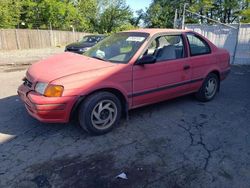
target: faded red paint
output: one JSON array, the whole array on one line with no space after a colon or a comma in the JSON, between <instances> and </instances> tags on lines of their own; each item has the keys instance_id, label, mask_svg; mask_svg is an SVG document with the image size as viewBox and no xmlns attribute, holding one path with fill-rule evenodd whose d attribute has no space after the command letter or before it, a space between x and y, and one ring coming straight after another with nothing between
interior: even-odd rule
<instances>
[{"instance_id":1,"label":"faded red paint","mask_svg":"<svg viewBox=\"0 0 250 188\"><path fill-rule=\"evenodd\" d=\"M41 61L32 65L28 70L26 74L26 78L33 83L33 87L29 88L22 84L18 89L18 94L24 102L29 114L39 120L45 122L68 122L73 108L80 96L84 97L98 90L107 89L114 89L120 91L126 100L129 108L130 109L173 98L198 91L202 84L203 80L210 72L217 71L220 75L221 81L225 78L230 69L229 62L229 54L226 50L218 48L208 40L196 33L194 33L205 39L210 46L212 53L199 56L190 56L189 48L187 48L187 58L172 60L166 62L144 65L133 65L141 54L147 44L154 35L158 35L162 33L181 33L184 38L184 43L188 45L186 37L186 33L192 31L183 30L161 29L140 29L132 32L145 32L150 34L149 39L140 48L130 61L126 64L118 64L106 62L81 55L66 52ZM64 91L62 97L46 97L34 91L35 83L39 81L64 86ZM191 66L189 70L184 70L185 65ZM151 90L155 92L146 92Z\"/></svg>"}]
</instances>

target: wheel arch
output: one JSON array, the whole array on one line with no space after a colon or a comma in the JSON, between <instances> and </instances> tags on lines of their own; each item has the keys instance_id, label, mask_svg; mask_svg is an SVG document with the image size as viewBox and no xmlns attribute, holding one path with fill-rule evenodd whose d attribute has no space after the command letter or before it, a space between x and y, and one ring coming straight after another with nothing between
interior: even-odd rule
<instances>
[{"instance_id":1,"label":"wheel arch","mask_svg":"<svg viewBox=\"0 0 250 188\"><path fill-rule=\"evenodd\" d=\"M82 102L89 96L95 93L103 91L104 92L109 92L113 94L121 101L122 109L122 114L126 116L127 118L128 113L129 103L128 98L118 89L110 87L106 87L104 88L100 88L90 92L85 95L80 96L73 106L71 111L70 118L71 119L75 117L76 115L76 111L77 113Z\"/></svg>"},{"instance_id":2,"label":"wheel arch","mask_svg":"<svg viewBox=\"0 0 250 188\"><path fill-rule=\"evenodd\" d=\"M209 74L212 73L216 74L220 82L220 72L217 70L213 70L209 72Z\"/></svg>"}]
</instances>

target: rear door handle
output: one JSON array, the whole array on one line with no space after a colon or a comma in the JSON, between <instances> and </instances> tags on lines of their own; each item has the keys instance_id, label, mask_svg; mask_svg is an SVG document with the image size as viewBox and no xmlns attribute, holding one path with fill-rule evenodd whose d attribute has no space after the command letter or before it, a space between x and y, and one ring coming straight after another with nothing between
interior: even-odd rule
<instances>
[{"instance_id":1,"label":"rear door handle","mask_svg":"<svg viewBox=\"0 0 250 188\"><path fill-rule=\"evenodd\" d=\"M186 70L190 69L190 65L184 65L183 69Z\"/></svg>"}]
</instances>

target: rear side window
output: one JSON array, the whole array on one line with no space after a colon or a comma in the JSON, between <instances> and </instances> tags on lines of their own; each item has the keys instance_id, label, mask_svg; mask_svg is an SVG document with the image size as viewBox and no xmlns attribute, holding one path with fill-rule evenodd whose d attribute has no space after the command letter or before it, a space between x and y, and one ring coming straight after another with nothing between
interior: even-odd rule
<instances>
[{"instance_id":1,"label":"rear side window","mask_svg":"<svg viewBox=\"0 0 250 188\"><path fill-rule=\"evenodd\" d=\"M211 50L209 46L206 41L195 35L191 34L187 34L187 38L189 43L190 53L191 56L193 56L207 54L211 53Z\"/></svg>"}]
</instances>

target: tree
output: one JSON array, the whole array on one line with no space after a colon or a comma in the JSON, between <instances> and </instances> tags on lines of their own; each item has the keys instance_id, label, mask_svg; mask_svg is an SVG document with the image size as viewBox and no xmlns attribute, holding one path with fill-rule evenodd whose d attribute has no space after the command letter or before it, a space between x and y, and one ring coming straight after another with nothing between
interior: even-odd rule
<instances>
[{"instance_id":1,"label":"tree","mask_svg":"<svg viewBox=\"0 0 250 188\"><path fill-rule=\"evenodd\" d=\"M22 22L26 25L22 25L21 27L26 28L34 28L32 27L37 26L39 28L43 23L42 24L40 19L41 11L40 9L39 11L38 5L35 1L31 0L25 0L24 2L23 0L20 9L20 22Z\"/></svg>"},{"instance_id":2,"label":"tree","mask_svg":"<svg viewBox=\"0 0 250 188\"><path fill-rule=\"evenodd\" d=\"M193 5L190 5L190 10L191 10L212 19L218 20L223 23L228 23L228 24L236 22L239 22L239 18L241 11L244 15L244 11L243 10L247 7L243 5L248 3L245 3L245 1L250 1L248 0L200 0L196 1L194 1ZM201 23L206 23L211 21L204 19L201 17L199 19Z\"/></svg>"},{"instance_id":3,"label":"tree","mask_svg":"<svg viewBox=\"0 0 250 188\"><path fill-rule=\"evenodd\" d=\"M222 3L223 9L223 16L221 20L224 23L232 23L239 15L239 1L237 0L224 0L223 5Z\"/></svg>"},{"instance_id":4,"label":"tree","mask_svg":"<svg viewBox=\"0 0 250 188\"><path fill-rule=\"evenodd\" d=\"M106 0L106 1L100 3L99 5L99 9L100 13L96 20L97 26L97 28L96 28L99 33L109 33L113 31L117 31L123 27L120 26L126 25L130 27L129 25L129 21L132 17L132 11L131 11L129 6L127 4L126 6L125 0L112 0L108 1Z\"/></svg>"},{"instance_id":5,"label":"tree","mask_svg":"<svg viewBox=\"0 0 250 188\"><path fill-rule=\"evenodd\" d=\"M187 3L187 9L192 12L194 12L206 17L217 20L221 21L223 23L235 23L239 22L239 16L241 16L243 22L249 22L249 11L249 4L250 0L191 0L187 1L183 0L153 0L146 12L146 15L144 19L147 27L173 27L173 21L176 9L180 10L179 11L179 18L181 18L183 11L183 7L184 3ZM198 16L188 12L186 12L186 16L185 23L211 23L213 22L200 16Z\"/></svg>"},{"instance_id":6,"label":"tree","mask_svg":"<svg viewBox=\"0 0 250 188\"><path fill-rule=\"evenodd\" d=\"M242 11L241 15L243 16L242 22L245 23L250 23L250 8L247 9Z\"/></svg>"},{"instance_id":7,"label":"tree","mask_svg":"<svg viewBox=\"0 0 250 188\"><path fill-rule=\"evenodd\" d=\"M0 28L14 28L18 25L19 21L20 10L21 4L20 0L0 0Z\"/></svg>"},{"instance_id":8,"label":"tree","mask_svg":"<svg viewBox=\"0 0 250 188\"><path fill-rule=\"evenodd\" d=\"M143 9L138 10L136 12L137 16L131 18L130 20L130 24L134 26L135 27L139 27L141 20L143 20L145 17L145 11L144 13Z\"/></svg>"},{"instance_id":9,"label":"tree","mask_svg":"<svg viewBox=\"0 0 250 188\"><path fill-rule=\"evenodd\" d=\"M244 23L250 23L250 0L245 0L244 4L243 2L242 5L242 11L240 12L240 16L242 17L241 21Z\"/></svg>"},{"instance_id":10,"label":"tree","mask_svg":"<svg viewBox=\"0 0 250 188\"><path fill-rule=\"evenodd\" d=\"M215 5L212 0L197 0L196 2L192 4L190 2L189 6L189 10L193 12L195 12L201 15L203 15L207 17L209 17L213 19L212 16L213 18L213 13L212 11ZM197 19L200 20L201 23L207 22L208 21L203 19L205 18L201 17Z\"/></svg>"},{"instance_id":11,"label":"tree","mask_svg":"<svg viewBox=\"0 0 250 188\"><path fill-rule=\"evenodd\" d=\"M33 1L35 0L23 0L22 3L21 12L21 16L20 14L21 21L25 22L25 27L30 28L42 28L46 29L50 27L50 26L55 29L57 29L68 30L73 21L77 19L78 18L76 8L75 10L74 4L70 1L47 0Z\"/></svg>"},{"instance_id":12,"label":"tree","mask_svg":"<svg viewBox=\"0 0 250 188\"><path fill-rule=\"evenodd\" d=\"M76 8L78 12L78 17L75 22L75 26L81 31L96 32L96 24L97 26L96 20L98 16L98 5L97 0L78 0L78 2L76 6Z\"/></svg>"},{"instance_id":13,"label":"tree","mask_svg":"<svg viewBox=\"0 0 250 188\"><path fill-rule=\"evenodd\" d=\"M146 27L173 27L173 22L176 8L178 11L179 21L182 16L184 3L187 3L187 9L198 14L203 15L212 19L218 20L224 23L238 23L240 21L245 23L250 22L250 0L152 0L152 2L146 11L139 10L135 13L138 15L134 17L130 7L126 4L125 0L0 0L0 28L31 28L48 29L51 25L53 29L64 30L70 30L72 25L77 31L107 33L136 28L140 25L142 19ZM186 11L185 23L208 23L213 22L204 18L196 16ZM21 24L23 22L26 24Z\"/></svg>"},{"instance_id":14,"label":"tree","mask_svg":"<svg viewBox=\"0 0 250 188\"><path fill-rule=\"evenodd\" d=\"M168 28L173 27L173 22L175 13L175 9L179 9L182 8L185 2L185 0L153 0L146 12L146 14L144 20L145 23L147 27L151 27Z\"/></svg>"}]
</instances>

